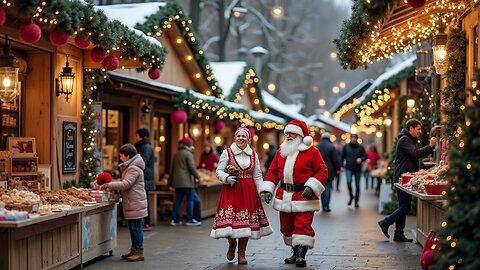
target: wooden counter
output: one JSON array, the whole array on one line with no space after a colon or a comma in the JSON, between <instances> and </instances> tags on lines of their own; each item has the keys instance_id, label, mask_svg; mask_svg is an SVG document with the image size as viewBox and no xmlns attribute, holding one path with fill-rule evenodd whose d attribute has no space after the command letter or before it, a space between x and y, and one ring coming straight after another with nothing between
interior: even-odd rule
<instances>
[{"instance_id":1,"label":"wooden counter","mask_svg":"<svg viewBox=\"0 0 480 270\"><path fill-rule=\"evenodd\" d=\"M417 198L418 198L417 207L417 223L416 238L419 243L424 246L426 239L428 235L429 231L439 228L444 220L445 212L445 205L447 201L445 199L442 195L428 195L424 193L420 193L404 187L400 183L395 183L395 187L396 187L409 194Z\"/></svg>"},{"instance_id":2,"label":"wooden counter","mask_svg":"<svg viewBox=\"0 0 480 270\"><path fill-rule=\"evenodd\" d=\"M85 220L90 218L92 227L98 228L102 228L101 218L93 218L99 213L105 213L109 212L112 217L115 211L115 227L116 225L116 203L100 203L95 205L80 207L75 207L69 210L22 221L0 221L0 268L1 269L16 269L20 270L33 269L70 269L86 261L85 259L96 257L104 253L104 249L99 249L95 247L104 243L104 241L96 242L92 242L92 245L87 245L87 249L82 248L82 243L87 235L82 228ZM116 244L116 233L109 246L110 250L114 248Z\"/></svg>"},{"instance_id":3,"label":"wooden counter","mask_svg":"<svg viewBox=\"0 0 480 270\"><path fill-rule=\"evenodd\" d=\"M214 182L210 182L207 184L203 184L198 185L196 189L201 202L201 217L203 218L210 217L215 215L220 195L220 191L223 184L221 181L216 181Z\"/></svg>"}]
</instances>

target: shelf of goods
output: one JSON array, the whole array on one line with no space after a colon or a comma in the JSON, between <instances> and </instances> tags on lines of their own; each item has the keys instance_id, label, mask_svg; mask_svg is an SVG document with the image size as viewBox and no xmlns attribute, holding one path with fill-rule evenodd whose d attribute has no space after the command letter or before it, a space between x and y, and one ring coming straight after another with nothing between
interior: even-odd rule
<instances>
[{"instance_id":1,"label":"shelf of goods","mask_svg":"<svg viewBox=\"0 0 480 270\"><path fill-rule=\"evenodd\" d=\"M41 180L40 174L38 171L38 158L35 154L30 157L19 157L12 155L11 157L7 158L6 167L7 174L10 178L9 183L10 188L17 188L21 187L30 190L40 190L41 184Z\"/></svg>"},{"instance_id":2,"label":"shelf of goods","mask_svg":"<svg viewBox=\"0 0 480 270\"><path fill-rule=\"evenodd\" d=\"M116 246L116 220L117 214L116 202L105 202L82 206L74 206L66 210L20 221L0 221L0 240L2 244L0 250L0 269L16 270L33 269L70 269L106 253L110 253Z\"/></svg>"}]
</instances>

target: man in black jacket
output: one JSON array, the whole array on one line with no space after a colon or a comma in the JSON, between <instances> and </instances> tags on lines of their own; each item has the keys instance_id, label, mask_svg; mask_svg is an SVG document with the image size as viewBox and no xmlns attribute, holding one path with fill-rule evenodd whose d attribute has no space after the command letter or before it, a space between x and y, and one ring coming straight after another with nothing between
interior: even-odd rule
<instances>
[{"instance_id":1,"label":"man in black jacket","mask_svg":"<svg viewBox=\"0 0 480 270\"><path fill-rule=\"evenodd\" d=\"M330 140L330 133L327 132L322 135L322 139L316 146L319 150L328 170L328 176L327 181L325 185L325 191L321 194L321 198L322 208L324 212L330 212L331 210L329 206L333 179L340 170L341 164L340 166L340 161L335 147Z\"/></svg>"},{"instance_id":2,"label":"man in black jacket","mask_svg":"<svg viewBox=\"0 0 480 270\"><path fill-rule=\"evenodd\" d=\"M145 187L147 194L148 199L148 191L155 190L154 173L154 160L155 158L153 148L149 139L149 133L148 129L144 128L139 128L136 133L136 138L137 142L134 145L137 151L141 156L145 163L144 176ZM144 222L143 229L145 231L151 231L150 213L150 209L148 204L148 216L144 218Z\"/></svg>"},{"instance_id":3,"label":"man in black jacket","mask_svg":"<svg viewBox=\"0 0 480 270\"><path fill-rule=\"evenodd\" d=\"M352 204L353 199L355 199L355 208L359 207L360 186L360 182L362 169L362 164L366 159L366 153L364 147L358 143L358 134L350 134L350 142L343 147L342 154L341 163L343 164L345 160L345 169L347 182L350 198L348 202L348 206ZM355 196L353 195L352 186L352 178L355 177Z\"/></svg>"},{"instance_id":4,"label":"man in black jacket","mask_svg":"<svg viewBox=\"0 0 480 270\"><path fill-rule=\"evenodd\" d=\"M416 119L411 119L406 122L406 129L404 129L399 133L397 142L393 182L398 182L402 174L408 172L417 172L420 167L419 159L427 156L433 153L433 150L437 141L435 137L431 137L429 145L422 148L417 148L417 143L421 133L421 122ZM403 242L412 242L413 239L408 238L404 235L404 231L406 220L406 216L410 210L411 206L411 195L397 188L397 192L399 203L399 207L394 212L378 223L384 235L389 238L388 230L389 226L395 223L395 227L394 241Z\"/></svg>"}]
</instances>

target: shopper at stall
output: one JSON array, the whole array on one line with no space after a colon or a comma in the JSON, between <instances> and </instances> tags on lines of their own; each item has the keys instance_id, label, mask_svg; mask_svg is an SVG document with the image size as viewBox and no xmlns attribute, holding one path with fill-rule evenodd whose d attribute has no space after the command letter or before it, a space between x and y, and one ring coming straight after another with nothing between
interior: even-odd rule
<instances>
[{"instance_id":1,"label":"shopper at stall","mask_svg":"<svg viewBox=\"0 0 480 270\"><path fill-rule=\"evenodd\" d=\"M144 175L145 187L148 199L148 192L155 190L154 173L154 160L155 158L153 148L149 139L149 130L145 128L139 128L136 133L136 142L134 145L137 151L141 156L145 163ZM150 218L150 206L148 205L147 217L144 218L143 231L150 231L152 230Z\"/></svg>"},{"instance_id":2,"label":"shopper at stall","mask_svg":"<svg viewBox=\"0 0 480 270\"><path fill-rule=\"evenodd\" d=\"M275 189L279 183L273 203L273 208L280 211L280 228L285 245L292 246L293 255L283 261L287 264L294 264L299 267L306 267L306 261L305 256L308 249L314 248L315 238L315 232L312 226L315 211L320 210L320 202L319 198L324 189L328 176L328 170L318 149L312 146L313 140L309 133L306 123L300 120L291 120L284 129L285 139L275 157L260 188L261 193L266 203L270 203Z\"/></svg>"},{"instance_id":3,"label":"shopper at stall","mask_svg":"<svg viewBox=\"0 0 480 270\"><path fill-rule=\"evenodd\" d=\"M114 181L101 186L102 189L115 190L121 190L123 206L123 211L125 219L128 220L128 225L132 242L130 252L121 256L128 261L144 261L143 249L144 251L143 240L142 219L148 215L147 202L147 198L144 185L144 175L143 171L145 167L145 163L141 157L137 152L134 145L130 144L124 144L119 150L120 160L123 162L119 166L122 173L120 181Z\"/></svg>"},{"instance_id":4,"label":"shopper at stall","mask_svg":"<svg viewBox=\"0 0 480 270\"><path fill-rule=\"evenodd\" d=\"M200 201L195 189L195 183L199 181L200 176L195 166L193 151L193 140L188 137L184 137L180 143L178 149L173 158L169 174L169 186L175 188L175 200L172 211L172 218L170 226L175 226L180 224L180 221L178 212L184 197L187 199L187 206L186 221L185 225L190 226L197 226L201 225L200 216L196 216L200 211ZM195 211L196 215L194 217L194 207L199 211Z\"/></svg>"},{"instance_id":5,"label":"shopper at stall","mask_svg":"<svg viewBox=\"0 0 480 270\"><path fill-rule=\"evenodd\" d=\"M200 169L205 169L209 171L215 171L215 170L218 165L219 158L217 154L213 149L210 142L206 141L205 141L204 145L204 149L200 157L200 161L198 167Z\"/></svg>"},{"instance_id":6,"label":"shopper at stall","mask_svg":"<svg viewBox=\"0 0 480 270\"><path fill-rule=\"evenodd\" d=\"M238 264L247 264L247 260L245 257L246 248L249 239L257 239L273 233L262 205L258 190L263 178L257 153L252 150L249 145L251 138L250 132L245 128L241 127L236 130L234 137L234 143L221 154L219 164L216 171L218 179L224 183L221 189L220 196L213 225L210 236L217 239L222 238L227 238L229 245L227 253L227 259L232 261L235 257L235 252L238 238Z\"/></svg>"},{"instance_id":7,"label":"shopper at stall","mask_svg":"<svg viewBox=\"0 0 480 270\"><path fill-rule=\"evenodd\" d=\"M324 161L328 169L328 177L325 186L325 191L321 194L321 198L322 208L324 212L331 212L330 205L330 201L332 185L335 175L340 172L340 161L337 154L336 150L334 146L330 140L330 133L326 132L322 136L321 140L316 146L319 150Z\"/></svg>"},{"instance_id":8,"label":"shopper at stall","mask_svg":"<svg viewBox=\"0 0 480 270\"><path fill-rule=\"evenodd\" d=\"M396 151L395 164L393 176L393 182L398 182L402 174L408 172L417 172L419 169L419 159L427 156L433 153L433 150L437 141L435 137L431 137L429 145L422 148L417 148L417 141L421 134L422 130L421 122L416 119L411 119L406 122L406 127L399 133ZM414 239L408 238L404 235L406 216L409 212L411 207L411 195L396 187L399 202L399 206L394 212L378 223L384 235L388 238L391 238L388 232L389 226L395 223L395 231L393 240L400 242L412 242Z\"/></svg>"},{"instance_id":9,"label":"shopper at stall","mask_svg":"<svg viewBox=\"0 0 480 270\"><path fill-rule=\"evenodd\" d=\"M353 200L355 199L355 208L359 207L360 186L360 182L362 170L362 164L366 159L366 153L364 147L358 143L358 134L350 134L350 142L344 146L342 152L341 163L344 164L345 168L347 182L347 186L349 191L350 198L347 204L351 205ZM355 196L353 193L352 184L353 176L355 179Z\"/></svg>"}]
</instances>

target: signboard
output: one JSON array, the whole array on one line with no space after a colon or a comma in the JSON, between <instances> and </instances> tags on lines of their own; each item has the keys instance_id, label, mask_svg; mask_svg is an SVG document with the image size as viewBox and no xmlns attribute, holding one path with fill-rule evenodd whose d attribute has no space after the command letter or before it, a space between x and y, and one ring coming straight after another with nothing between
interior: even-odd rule
<instances>
[{"instance_id":1,"label":"signboard","mask_svg":"<svg viewBox=\"0 0 480 270\"><path fill-rule=\"evenodd\" d=\"M76 163L77 143L77 122L69 122L63 121L63 138L62 142L63 148L63 160L62 173L76 173L77 169Z\"/></svg>"}]
</instances>

